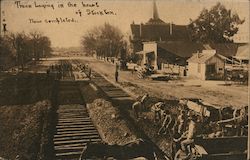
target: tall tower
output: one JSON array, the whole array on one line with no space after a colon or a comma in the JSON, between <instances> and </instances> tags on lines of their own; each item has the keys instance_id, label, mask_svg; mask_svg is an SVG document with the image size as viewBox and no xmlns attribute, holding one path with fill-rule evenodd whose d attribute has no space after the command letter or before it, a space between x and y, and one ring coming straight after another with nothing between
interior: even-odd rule
<instances>
[{"instance_id":1,"label":"tall tower","mask_svg":"<svg viewBox=\"0 0 250 160\"><path fill-rule=\"evenodd\" d=\"M159 19L159 16L156 4L156 1L154 0L153 3L153 19L155 20Z\"/></svg>"},{"instance_id":2,"label":"tall tower","mask_svg":"<svg viewBox=\"0 0 250 160\"><path fill-rule=\"evenodd\" d=\"M164 24L166 23L159 18L158 10L156 4L156 0L154 0L153 3L153 17L151 18L150 19L146 24Z\"/></svg>"}]
</instances>

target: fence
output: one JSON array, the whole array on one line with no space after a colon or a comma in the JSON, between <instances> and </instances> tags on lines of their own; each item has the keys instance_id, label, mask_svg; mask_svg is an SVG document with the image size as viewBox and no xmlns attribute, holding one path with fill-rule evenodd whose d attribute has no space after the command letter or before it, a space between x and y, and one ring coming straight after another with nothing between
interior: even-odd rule
<instances>
[{"instance_id":1,"label":"fence","mask_svg":"<svg viewBox=\"0 0 250 160\"><path fill-rule=\"evenodd\" d=\"M162 63L161 65L162 71L166 73L175 75L184 76L185 67L183 66L176 65L172 64L166 64Z\"/></svg>"}]
</instances>

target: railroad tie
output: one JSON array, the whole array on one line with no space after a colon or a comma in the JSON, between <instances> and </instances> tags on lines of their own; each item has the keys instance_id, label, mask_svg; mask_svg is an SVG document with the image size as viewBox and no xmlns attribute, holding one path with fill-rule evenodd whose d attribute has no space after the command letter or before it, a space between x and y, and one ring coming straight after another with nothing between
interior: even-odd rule
<instances>
[{"instance_id":1,"label":"railroad tie","mask_svg":"<svg viewBox=\"0 0 250 160\"><path fill-rule=\"evenodd\" d=\"M67 159L67 160L79 158L82 151L87 142L91 141L92 142L97 142L101 141L101 139L98 132L92 122L88 114L86 107L82 105L78 104L70 104L68 105L61 105L59 106L57 111L58 115L58 122L56 126L56 133L53 140L54 141L54 145L55 155L56 159Z\"/></svg>"}]
</instances>

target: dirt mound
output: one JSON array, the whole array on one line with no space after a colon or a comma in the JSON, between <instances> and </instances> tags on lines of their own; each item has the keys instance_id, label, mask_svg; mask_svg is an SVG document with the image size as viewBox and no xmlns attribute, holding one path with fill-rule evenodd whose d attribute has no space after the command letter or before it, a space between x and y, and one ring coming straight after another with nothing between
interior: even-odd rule
<instances>
[{"instance_id":1,"label":"dirt mound","mask_svg":"<svg viewBox=\"0 0 250 160\"><path fill-rule=\"evenodd\" d=\"M121 116L118 109L114 107L113 107L111 103L105 100L101 99L96 99L93 103L88 106L88 108L91 117L98 129L100 133L103 140L110 144L125 144L128 142L136 139L136 137L133 132L127 127L128 125L126 121Z\"/></svg>"},{"instance_id":2,"label":"dirt mound","mask_svg":"<svg viewBox=\"0 0 250 160\"><path fill-rule=\"evenodd\" d=\"M42 101L35 104L25 105L17 105L1 106L0 109L0 156L9 159L15 159L18 155L19 159L38 159L37 155L38 155L40 148L41 139L43 126L43 120L44 113L46 113L50 105L49 101Z\"/></svg>"}]
</instances>

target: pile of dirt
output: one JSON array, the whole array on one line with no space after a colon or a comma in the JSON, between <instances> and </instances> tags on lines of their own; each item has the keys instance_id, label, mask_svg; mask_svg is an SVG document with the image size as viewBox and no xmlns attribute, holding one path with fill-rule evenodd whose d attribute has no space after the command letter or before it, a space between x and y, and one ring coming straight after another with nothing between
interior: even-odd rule
<instances>
[{"instance_id":1,"label":"pile of dirt","mask_svg":"<svg viewBox=\"0 0 250 160\"><path fill-rule=\"evenodd\" d=\"M47 101L36 102L38 103L27 105L18 105L0 106L0 156L9 159L14 159L18 157L21 159L38 159L39 151L40 153L40 148L42 133L44 125L44 116L47 112L50 106L50 102L46 100Z\"/></svg>"},{"instance_id":2,"label":"pile of dirt","mask_svg":"<svg viewBox=\"0 0 250 160\"><path fill-rule=\"evenodd\" d=\"M99 90L95 91L96 88L93 88L96 86L88 82L78 82L79 88L84 98L85 103L92 103L96 98L97 97L100 95Z\"/></svg>"},{"instance_id":3,"label":"pile of dirt","mask_svg":"<svg viewBox=\"0 0 250 160\"><path fill-rule=\"evenodd\" d=\"M91 117L99 132L101 136L104 141L110 144L118 144L122 145L128 143L128 142L136 139L137 138L132 130L129 129L127 123L121 115L118 109L112 106L111 102L109 102L103 99L96 99L92 104L88 105L88 109Z\"/></svg>"}]
</instances>

